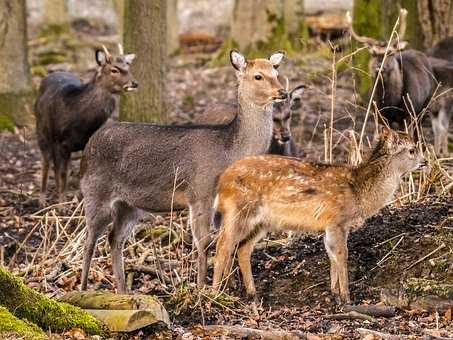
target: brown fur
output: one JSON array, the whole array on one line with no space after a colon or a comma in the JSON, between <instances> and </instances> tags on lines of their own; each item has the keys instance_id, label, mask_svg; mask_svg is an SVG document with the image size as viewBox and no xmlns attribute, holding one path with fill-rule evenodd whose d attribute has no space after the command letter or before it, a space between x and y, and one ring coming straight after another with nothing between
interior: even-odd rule
<instances>
[{"instance_id":1,"label":"brown fur","mask_svg":"<svg viewBox=\"0 0 453 340\"><path fill-rule=\"evenodd\" d=\"M231 263L231 257L236 246L239 266L242 273L247 294L255 296L255 288L251 271L250 258L255 243L271 230L287 230L325 232L325 244L331 263L331 286L332 292L339 295L343 301L349 301L347 266L347 239L349 231L361 226L365 219L373 215L392 199L393 195L399 184L401 175L418 167L422 159L414 143L408 136L385 129L380 140L368 160L356 168L340 165L330 165L302 162L296 159L268 155L251 157L236 162L223 173L219 180L216 211L222 215L223 225L217 244L213 283L214 289L219 289L222 278Z\"/></svg>"},{"instance_id":2,"label":"brown fur","mask_svg":"<svg viewBox=\"0 0 453 340\"><path fill-rule=\"evenodd\" d=\"M96 242L104 234L109 223L114 222L109 239L112 251L112 265L119 293L126 291L123 262L123 245L137 222L142 211L163 212L186 207L190 208L190 223L195 247L197 248L198 283L201 287L205 281L207 266L206 252L210 242L210 224L217 180L221 173L236 160L249 156L265 153L270 143L272 132L272 114L268 108L273 101L284 100L287 95L279 81L276 68L284 54L280 53L273 54L269 60L259 59L248 61L236 51L232 51L231 56L238 80L238 113L232 121L223 125L168 126L139 123L113 123L98 130L92 137L84 150L83 161L84 166L81 189L84 196L87 231L82 274L82 290L87 288L88 273ZM264 78L255 79L258 74Z\"/></svg>"},{"instance_id":3,"label":"brown fur","mask_svg":"<svg viewBox=\"0 0 453 340\"><path fill-rule=\"evenodd\" d=\"M41 82L38 96L35 105L37 139L43 158L41 194L40 198L41 204L45 204L45 199L47 187L49 164L53 163L58 194L60 199L64 193L66 187L67 175L71 152L82 151L92 134L104 124L108 118L118 110L119 95L124 91L130 91L137 88L138 84L134 79L130 71L130 63L135 55L130 54L113 57L105 49L105 52L98 50L95 55L100 68L86 84L74 74L66 72L53 72Z\"/></svg>"}]
</instances>

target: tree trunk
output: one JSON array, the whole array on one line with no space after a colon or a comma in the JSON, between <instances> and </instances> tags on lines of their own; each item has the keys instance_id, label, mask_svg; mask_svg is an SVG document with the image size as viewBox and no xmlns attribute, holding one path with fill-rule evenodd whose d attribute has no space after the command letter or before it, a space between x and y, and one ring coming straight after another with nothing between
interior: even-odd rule
<instances>
[{"instance_id":1,"label":"tree trunk","mask_svg":"<svg viewBox=\"0 0 453 340\"><path fill-rule=\"evenodd\" d=\"M229 48L238 47L241 51L249 56L265 56L278 50L285 50L289 53L294 49L299 47L301 37L305 35L305 27L303 19L303 0L236 0L232 14L230 39L229 38L219 54L218 58L229 52Z\"/></svg>"},{"instance_id":2,"label":"tree trunk","mask_svg":"<svg viewBox=\"0 0 453 340\"><path fill-rule=\"evenodd\" d=\"M59 32L63 31L67 31L69 28L69 19L65 0L44 0L43 7L44 8L43 13L42 24L49 29Z\"/></svg>"},{"instance_id":3,"label":"tree trunk","mask_svg":"<svg viewBox=\"0 0 453 340\"><path fill-rule=\"evenodd\" d=\"M417 18L420 24L423 38L423 46L426 50L438 42L443 39L453 35L453 2L450 0L418 0L417 3L418 7L417 8L419 14Z\"/></svg>"},{"instance_id":4,"label":"tree trunk","mask_svg":"<svg viewBox=\"0 0 453 340\"><path fill-rule=\"evenodd\" d=\"M412 48L424 51L439 40L453 33L452 24L453 26L453 5L451 0L355 0L353 10L353 25L356 32L360 35L374 38L385 41L389 39L393 28L399 13L400 8L405 8L408 10L407 21L407 27L404 39L409 42L409 48ZM359 71L357 74L358 80L358 92L365 98L371 83L370 77ZM354 57L355 66L368 73L368 64L370 57L368 51L363 51ZM429 6L428 3L437 2L436 6Z\"/></svg>"},{"instance_id":5,"label":"tree trunk","mask_svg":"<svg viewBox=\"0 0 453 340\"><path fill-rule=\"evenodd\" d=\"M133 53L137 56L132 66L132 71L134 75L139 82L139 90L132 95L124 96L121 101L121 105L120 120L127 121L155 122L162 123L165 119L164 91L165 79L166 38L166 18L167 14L166 9L167 0L157 0L153 1L141 0L129 0L125 2L124 33L123 39L125 51Z\"/></svg>"},{"instance_id":6,"label":"tree trunk","mask_svg":"<svg viewBox=\"0 0 453 340\"><path fill-rule=\"evenodd\" d=\"M27 36L25 0L9 1L11 0L0 0L0 116L6 116L11 118L16 124L21 125L30 124L32 120L30 104L31 104L31 80L27 56Z\"/></svg>"},{"instance_id":7,"label":"tree trunk","mask_svg":"<svg viewBox=\"0 0 453 340\"><path fill-rule=\"evenodd\" d=\"M171 55L178 51L179 47L179 29L178 6L178 0L167 0L167 51L168 55Z\"/></svg>"}]
</instances>

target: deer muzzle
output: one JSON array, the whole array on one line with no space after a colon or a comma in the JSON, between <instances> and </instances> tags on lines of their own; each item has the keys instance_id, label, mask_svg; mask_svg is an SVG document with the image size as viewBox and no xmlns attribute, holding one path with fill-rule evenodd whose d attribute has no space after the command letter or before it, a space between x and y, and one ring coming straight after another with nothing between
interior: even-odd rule
<instances>
[{"instance_id":1,"label":"deer muzzle","mask_svg":"<svg viewBox=\"0 0 453 340\"><path fill-rule=\"evenodd\" d=\"M287 99L288 97L288 92L283 89L279 89L276 96L273 96L272 99L275 102L281 102Z\"/></svg>"},{"instance_id":2,"label":"deer muzzle","mask_svg":"<svg viewBox=\"0 0 453 340\"><path fill-rule=\"evenodd\" d=\"M129 83L125 85L124 86L123 88L125 92L136 91L138 89L139 83L137 80L134 80Z\"/></svg>"}]
</instances>

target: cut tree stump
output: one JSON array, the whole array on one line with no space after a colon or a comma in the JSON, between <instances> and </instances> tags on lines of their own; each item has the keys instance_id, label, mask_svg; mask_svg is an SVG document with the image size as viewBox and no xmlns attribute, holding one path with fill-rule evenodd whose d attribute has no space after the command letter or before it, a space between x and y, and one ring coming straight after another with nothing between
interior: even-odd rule
<instances>
[{"instance_id":1,"label":"cut tree stump","mask_svg":"<svg viewBox=\"0 0 453 340\"><path fill-rule=\"evenodd\" d=\"M130 332L157 323L162 323L169 327L170 323L168 313L158 300L154 296L116 294L105 291L85 291L81 292L78 291L65 294L60 300L82 308L86 311L94 316L108 327L110 331L119 332Z\"/></svg>"}]
</instances>

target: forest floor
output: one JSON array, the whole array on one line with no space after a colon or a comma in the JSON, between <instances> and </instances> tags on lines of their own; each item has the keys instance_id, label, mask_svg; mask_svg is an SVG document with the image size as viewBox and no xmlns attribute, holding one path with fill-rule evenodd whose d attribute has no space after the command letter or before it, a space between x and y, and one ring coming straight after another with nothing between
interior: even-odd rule
<instances>
[{"instance_id":1,"label":"forest floor","mask_svg":"<svg viewBox=\"0 0 453 340\"><path fill-rule=\"evenodd\" d=\"M235 268L231 286L220 296L214 296L209 291L195 289L195 266L186 212L157 216L151 215L142 222L127 244L125 252L128 283L133 293L157 295L170 313L173 325L172 331L159 330L153 337L193 339L221 337L222 331L207 331L202 325L224 324L263 329L297 331L334 339L363 337L357 329L364 328L394 335L453 337L451 310L444 313L424 312L414 308L398 309L394 317L337 320L341 309L329 292L329 261L323 245L322 235L271 235L259 245L252 258L252 267L260 301L258 318L242 294L243 290L238 273ZM453 202L450 194L443 189L453 175L451 158L434 162L441 168L433 175L431 169L406 178L398 195L400 199L366 222L365 226L350 235L348 245L351 296L354 304L380 304L381 288L398 288L414 279L425 279L428 286L434 282L453 286ZM40 176L40 155L33 131L21 129L14 133L0 132L0 264L8 267L31 287L55 297L79 288L84 231L83 210L78 189L78 160L74 161L67 202L58 204L52 196L44 210L38 203ZM331 110L331 61L320 49L307 55L298 55L281 68L281 73L289 78L291 88L301 83L309 85L303 101L303 109L293 118L293 135L310 160L324 160L324 128L328 123ZM234 72L230 66L210 68L205 65L202 58L188 56L172 58L168 78L168 121L172 123L191 123L196 121L206 107L213 103L234 100L236 91ZM350 142L345 131L352 130L358 134L363 123L365 110L356 95L352 73L346 70L338 75L334 108L333 156L335 161L347 162ZM93 262L89 288L114 290L108 247L104 236L98 244L96 257ZM374 124L367 122L365 145L372 140ZM130 338L141 338L153 333L155 328L134 333ZM424 128L427 140L432 139L429 121ZM49 190L54 191L52 176ZM210 261L209 278L213 274Z\"/></svg>"}]
</instances>

